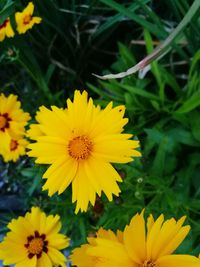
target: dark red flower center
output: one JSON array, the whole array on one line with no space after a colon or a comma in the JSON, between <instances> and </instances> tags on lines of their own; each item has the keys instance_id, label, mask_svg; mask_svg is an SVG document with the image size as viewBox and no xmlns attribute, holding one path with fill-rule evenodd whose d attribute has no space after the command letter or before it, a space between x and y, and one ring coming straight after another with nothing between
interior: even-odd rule
<instances>
[{"instance_id":1,"label":"dark red flower center","mask_svg":"<svg viewBox=\"0 0 200 267\"><path fill-rule=\"evenodd\" d=\"M10 150L13 151L17 149L19 144L18 143L16 140L11 139L10 146Z\"/></svg>"},{"instance_id":2,"label":"dark red flower center","mask_svg":"<svg viewBox=\"0 0 200 267\"><path fill-rule=\"evenodd\" d=\"M9 128L9 123L11 120L8 115L8 113L1 114L0 112L0 131L3 131L4 132L6 128Z\"/></svg>"},{"instance_id":3,"label":"dark red flower center","mask_svg":"<svg viewBox=\"0 0 200 267\"><path fill-rule=\"evenodd\" d=\"M7 25L9 21L9 19L7 19L1 24L0 25L0 29L5 28Z\"/></svg>"},{"instance_id":4,"label":"dark red flower center","mask_svg":"<svg viewBox=\"0 0 200 267\"><path fill-rule=\"evenodd\" d=\"M29 24L32 19L32 16L30 15L26 15L23 19L23 24L25 25Z\"/></svg>"},{"instance_id":5,"label":"dark red flower center","mask_svg":"<svg viewBox=\"0 0 200 267\"><path fill-rule=\"evenodd\" d=\"M141 267L156 267L155 263L150 260L145 260L145 262L144 263L139 266Z\"/></svg>"},{"instance_id":6,"label":"dark red flower center","mask_svg":"<svg viewBox=\"0 0 200 267\"><path fill-rule=\"evenodd\" d=\"M27 237L27 243L24 245L28 252L28 258L31 259L36 255L36 256L38 260L41 256L43 251L44 252L47 253L48 251L47 244L48 246L48 241L46 240L46 236L47 235L43 234L40 235L38 231L35 231L34 234Z\"/></svg>"}]
</instances>

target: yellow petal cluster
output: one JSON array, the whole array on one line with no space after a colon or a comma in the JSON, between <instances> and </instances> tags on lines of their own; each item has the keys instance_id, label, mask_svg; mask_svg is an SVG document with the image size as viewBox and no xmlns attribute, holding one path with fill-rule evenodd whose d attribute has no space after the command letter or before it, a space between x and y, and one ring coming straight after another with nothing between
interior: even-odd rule
<instances>
[{"instance_id":1,"label":"yellow petal cluster","mask_svg":"<svg viewBox=\"0 0 200 267\"><path fill-rule=\"evenodd\" d=\"M194 256L177 254L172 254L186 237L190 229L189 225L183 226L186 217L183 217L177 221L174 218L164 221L164 216L160 215L156 221L151 214L145 223L143 211L141 214L136 214L132 219L129 225L126 226L122 234L122 231L116 235L111 231L103 230L103 235L101 229L96 238L88 238L88 244L82 245L81 247L74 250L71 256L72 264L78 267L138 267L175 267L179 266L184 267L200 267L200 259Z\"/></svg>"},{"instance_id":2,"label":"yellow petal cluster","mask_svg":"<svg viewBox=\"0 0 200 267\"><path fill-rule=\"evenodd\" d=\"M34 6L33 2L29 2L27 6L22 12L18 12L15 14L15 18L17 26L17 30L19 34L24 34L27 30L31 29L34 25L34 24L38 24L41 23L42 19L39 17L33 16L34 8Z\"/></svg>"},{"instance_id":3,"label":"yellow petal cluster","mask_svg":"<svg viewBox=\"0 0 200 267\"><path fill-rule=\"evenodd\" d=\"M61 109L53 105L50 110L42 106L37 114L38 124L33 125L28 133L36 142L27 146L32 150L27 154L32 157L36 157L36 163L43 164L50 164L50 166L44 174L42 178L48 179L42 189L47 189L50 197L56 192L60 194L72 183L72 202L77 201L76 212L87 210L89 202L94 205L97 193L100 197L103 191L110 202L113 198L113 194L118 196L120 191L117 182L121 182L121 178L117 171L112 167L111 163L126 163L132 161L133 157L137 157L141 155L135 148L139 147L139 141L131 140L132 135L122 133L124 127L127 123L129 119L123 118L125 111L125 107L121 106L113 107L112 102L107 105L105 109L101 109L93 104L91 97L88 101L88 95L86 91L82 93L76 89L74 96L74 101L67 100L67 109Z\"/></svg>"},{"instance_id":4,"label":"yellow petal cluster","mask_svg":"<svg viewBox=\"0 0 200 267\"><path fill-rule=\"evenodd\" d=\"M9 232L8 232L3 240L0 244L0 258L3 262L4 265L8 265L15 264L15 267L46 267L59 266L66 267L66 259L64 255L59 251L65 248L69 245L69 239L64 235L59 233L61 227L60 218L57 214L56 216L50 215L48 216L37 207L32 207L31 212L27 212L24 217L18 217L17 219L13 219L8 225Z\"/></svg>"},{"instance_id":5,"label":"yellow petal cluster","mask_svg":"<svg viewBox=\"0 0 200 267\"><path fill-rule=\"evenodd\" d=\"M10 94L7 98L4 94L0 94L0 141L1 139L0 146L0 155L2 155L5 162L12 161L16 161L20 156L25 155L26 151L25 150L28 143L26 139L24 138L25 134L25 127L27 123L30 118L29 114L25 112L21 109L21 103L17 100L17 96Z\"/></svg>"},{"instance_id":6,"label":"yellow petal cluster","mask_svg":"<svg viewBox=\"0 0 200 267\"><path fill-rule=\"evenodd\" d=\"M5 18L7 19L1 24L0 25L0 42L2 42L6 37L10 38L14 36L14 32L11 25L10 20L9 18Z\"/></svg>"}]
</instances>

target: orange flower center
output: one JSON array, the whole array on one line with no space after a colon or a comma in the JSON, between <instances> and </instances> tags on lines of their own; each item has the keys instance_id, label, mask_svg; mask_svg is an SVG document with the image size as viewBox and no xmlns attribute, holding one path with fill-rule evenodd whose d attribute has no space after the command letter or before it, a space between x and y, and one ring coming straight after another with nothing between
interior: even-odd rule
<instances>
[{"instance_id":1,"label":"orange flower center","mask_svg":"<svg viewBox=\"0 0 200 267\"><path fill-rule=\"evenodd\" d=\"M90 155L92 151L93 145L89 138L83 135L84 136L79 136L74 138L70 141L68 145L68 149L69 155L73 158L77 160L83 160L87 159Z\"/></svg>"},{"instance_id":2,"label":"orange flower center","mask_svg":"<svg viewBox=\"0 0 200 267\"><path fill-rule=\"evenodd\" d=\"M29 24L32 19L32 16L30 15L26 15L23 19L23 24L25 25Z\"/></svg>"},{"instance_id":3,"label":"orange flower center","mask_svg":"<svg viewBox=\"0 0 200 267\"><path fill-rule=\"evenodd\" d=\"M45 240L46 238L45 234L40 235L38 231L35 231L33 235L27 237L27 243L24 245L27 250L28 254L28 258L31 259L36 255L37 259L39 259L44 251L46 254L48 251L47 244L48 246L48 241Z\"/></svg>"},{"instance_id":4,"label":"orange flower center","mask_svg":"<svg viewBox=\"0 0 200 267\"><path fill-rule=\"evenodd\" d=\"M18 142L15 140L11 139L10 146L10 150L12 151L16 150L18 146Z\"/></svg>"},{"instance_id":5,"label":"orange flower center","mask_svg":"<svg viewBox=\"0 0 200 267\"><path fill-rule=\"evenodd\" d=\"M28 251L30 252L28 253L36 254L40 254L42 252L44 244L44 242L42 238L34 238L34 239L30 241Z\"/></svg>"},{"instance_id":6,"label":"orange flower center","mask_svg":"<svg viewBox=\"0 0 200 267\"><path fill-rule=\"evenodd\" d=\"M9 21L9 19L7 19L1 24L0 25L0 29L5 28L7 25Z\"/></svg>"},{"instance_id":7,"label":"orange flower center","mask_svg":"<svg viewBox=\"0 0 200 267\"><path fill-rule=\"evenodd\" d=\"M155 263L154 263L150 260L145 260L145 262L144 263L139 266L141 267L156 267Z\"/></svg>"},{"instance_id":8,"label":"orange flower center","mask_svg":"<svg viewBox=\"0 0 200 267\"><path fill-rule=\"evenodd\" d=\"M1 115L0 116L0 129L3 129L6 125L7 121L5 117Z\"/></svg>"}]
</instances>

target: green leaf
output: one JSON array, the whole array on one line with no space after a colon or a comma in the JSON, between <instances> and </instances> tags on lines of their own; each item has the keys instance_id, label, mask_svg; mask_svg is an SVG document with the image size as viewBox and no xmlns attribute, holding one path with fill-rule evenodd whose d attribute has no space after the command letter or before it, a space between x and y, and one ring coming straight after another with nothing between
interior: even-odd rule
<instances>
[{"instance_id":1,"label":"green leaf","mask_svg":"<svg viewBox=\"0 0 200 267\"><path fill-rule=\"evenodd\" d=\"M144 90L140 88L134 87L136 86L131 86L123 84L119 84L119 86L129 92L133 95L135 94L148 99L151 100L155 100L159 101L159 97L151 93L147 92Z\"/></svg>"},{"instance_id":2,"label":"green leaf","mask_svg":"<svg viewBox=\"0 0 200 267\"><path fill-rule=\"evenodd\" d=\"M193 113L192 111L189 117L190 126L192 131L192 133L195 139L199 141L200 141L200 118L199 113L198 111L194 111Z\"/></svg>"},{"instance_id":3,"label":"green leaf","mask_svg":"<svg viewBox=\"0 0 200 267\"><path fill-rule=\"evenodd\" d=\"M174 112L177 113L186 113L198 107L199 105L200 107L200 92L197 92L193 94L189 99L185 101L183 105L178 109Z\"/></svg>"},{"instance_id":4,"label":"green leaf","mask_svg":"<svg viewBox=\"0 0 200 267\"><path fill-rule=\"evenodd\" d=\"M119 14L116 15L111 17L110 18L106 20L106 22L101 25L96 31L94 34L94 38L95 37L101 34L111 27L117 23L118 23L123 20L123 15L119 13ZM140 6L139 7L138 3L133 3L130 7L126 8L130 11L133 12L137 10ZM150 0L143 0L145 1L140 1L144 4L146 4L150 2Z\"/></svg>"},{"instance_id":5,"label":"green leaf","mask_svg":"<svg viewBox=\"0 0 200 267\"><path fill-rule=\"evenodd\" d=\"M180 143L191 146L198 146L199 148L200 144L200 143L198 143L194 138L191 132L190 132L183 128L177 128L179 127L175 128L174 128L168 131L168 135L177 142Z\"/></svg>"},{"instance_id":6,"label":"green leaf","mask_svg":"<svg viewBox=\"0 0 200 267\"><path fill-rule=\"evenodd\" d=\"M119 12L124 15L135 21L135 22L148 29L151 33L155 33L155 32L162 37L166 37L166 36L165 32L160 30L156 25L147 21L146 18L140 17L142 16L137 15L133 12L132 12L122 4L120 4L112 0L102 0L100 1L107 5L111 7Z\"/></svg>"},{"instance_id":7,"label":"green leaf","mask_svg":"<svg viewBox=\"0 0 200 267\"><path fill-rule=\"evenodd\" d=\"M14 7L15 5L13 1L12 0L8 0L3 8L0 12L0 24L2 24L6 19L7 18L11 16L14 12L15 11Z\"/></svg>"}]
</instances>

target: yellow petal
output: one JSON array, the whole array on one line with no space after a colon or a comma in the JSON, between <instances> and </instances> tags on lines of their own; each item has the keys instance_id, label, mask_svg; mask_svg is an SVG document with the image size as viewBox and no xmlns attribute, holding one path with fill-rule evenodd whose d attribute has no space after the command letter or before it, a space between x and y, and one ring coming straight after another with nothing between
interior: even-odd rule
<instances>
[{"instance_id":1,"label":"yellow petal","mask_svg":"<svg viewBox=\"0 0 200 267\"><path fill-rule=\"evenodd\" d=\"M37 260L37 266L35 267L52 267L52 263L50 259L47 254L43 252L41 257ZM22 266L25 267L25 266L26 265Z\"/></svg>"},{"instance_id":2,"label":"yellow petal","mask_svg":"<svg viewBox=\"0 0 200 267\"><path fill-rule=\"evenodd\" d=\"M48 194L51 196L52 195L56 192L57 192L57 190L60 195L69 185L72 182L76 175L78 166L78 163L70 158L61 157L51 165L44 174L42 178L47 178L47 180L43 187L43 190L49 190Z\"/></svg>"},{"instance_id":3,"label":"yellow petal","mask_svg":"<svg viewBox=\"0 0 200 267\"><path fill-rule=\"evenodd\" d=\"M86 253L87 253L92 256L98 257L100 258L100 262L104 262L107 263L103 266L113 266L123 266L128 267L132 267L137 266L130 259L126 251L124 245L119 242L117 242L105 239L98 238L96 239L97 245L93 247L92 246L87 249Z\"/></svg>"},{"instance_id":4,"label":"yellow petal","mask_svg":"<svg viewBox=\"0 0 200 267\"><path fill-rule=\"evenodd\" d=\"M124 242L126 249L128 252L129 256L134 262L139 264L143 263L146 258L146 246L145 244L146 240L145 223L143 215L143 213L139 214L136 214L132 219L129 225L125 227L124 234Z\"/></svg>"},{"instance_id":5,"label":"yellow petal","mask_svg":"<svg viewBox=\"0 0 200 267\"><path fill-rule=\"evenodd\" d=\"M169 254L173 253L174 251L180 244L183 241L189 230L189 226L183 227L182 226L186 217L182 217L177 223L173 218L164 222L160 231L160 232L155 241L154 246L152 249L152 260L156 259L159 257Z\"/></svg>"},{"instance_id":6,"label":"yellow petal","mask_svg":"<svg viewBox=\"0 0 200 267\"><path fill-rule=\"evenodd\" d=\"M83 211L87 211L87 208L90 201L94 206L96 195L96 193L90 182L86 173L82 165L82 164L79 163L78 169L75 177L72 183L72 202L73 202L77 201L75 213L76 213L80 210Z\"/></svg>"},{"instance_id":7,"label":"yellow petal","mask_svg":"<svg viewBox=\"0 0 200 267\"><path fill-rule=\"evenodd\" d=\"M117 182L121 182L122 180L120 176L114 168L108 163L103 161L99 161L95 158L91 157L84 165L86 173L88 176L91 183L95 189L98 194L100 195L102 190L105 193L109 201L112 201L113 197L113 194L118 196L120 191L119 186L118 188Z\"/></svg>"},{"instance_id":8,"label":"yellow petal","mask_svg":"<svg viewBox=\"0 0 200 267\"><path fill-rule=\"evenodd\" d=\"M23 14L27 14L30 15L28 14L32 15L34 11L34 6L33 2L29 2L28 4L23 11Z\"/></svg>"},{"instance_id":9,"label":"yellow petal","mask_svg":"<svg viewBox=\"0 0 200 267\"><path fill-rule=\"evenodd\" d=\"M162 216L161 214L157 220L156 220L147 236L147 259L151 259L152 257L152 251L154 247L154 244L157 239L157 236L159 236L161 227L164 220L164 218L163 213Z\"/></svg>"},{"instance_id":10,"label":"yellow petal","mask_svg":"<svg viewBox=\"0 0 200 267\"><path fill-rule=\"evenodd\" d=\"M200 267L200 260L197 258L193 256L187 255L170 255L168 256L164 256L158 259L156 263L156 267L158 265L160 267L180 267Z\"/></svg>"},{"instance_id":11,"label":"yellow petal","mask_svg":"<svg viewBox=\"0 0 200 267\"><path fill-rule=\"evenodd\" d=\"M31 259L27 258L27 259L21 262L16 264L15 267L26 267L24 266L29 267L37 267L37 257L35 256Z\"/></svg>"},{"instance_id":12,"label":"yellow petal","mask_svg":"<svg viewBox=\"0 0 200 267\"><path fill-rule=\"evenodd\" d=\"M66 258L62 253L55 249L50 247L48 247L48 255L51 260L54 266L55 265L60 265L64 267L66 266ZM47 266L45 265L44 265L45 267Z\"/></svg>"}]
</instances>

